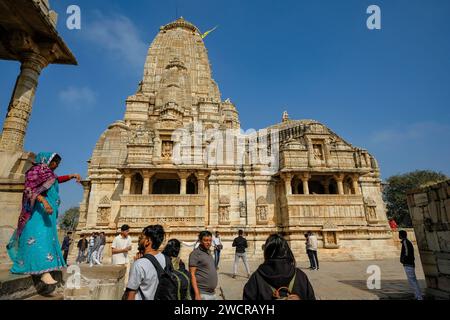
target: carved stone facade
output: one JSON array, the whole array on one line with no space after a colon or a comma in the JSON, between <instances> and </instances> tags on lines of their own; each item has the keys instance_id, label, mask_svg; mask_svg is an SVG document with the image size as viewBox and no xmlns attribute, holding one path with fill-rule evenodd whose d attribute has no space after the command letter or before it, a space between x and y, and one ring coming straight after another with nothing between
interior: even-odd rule
<instances>
[{"instance_id":1,"label":"carved stone facade","mask_svg":"<svg viewBox=\"0 0 450 320\"><path fill-rule=\"evenodd\" d=\"M314 120L291 120L287 112L283 113L282 122L251 135L242 135L237 109L229 99L222 101L218 87L212 77L207 52L199 30L192 24L181 18L162 27L150 47L144 69L144 76L135 95L127 99L124 120L112 124L99 139L89 162L88 175L82 206L86 211L86 219L80 223L80 232L102 230L113 236L122 223L129 223L135 236L147 225L162 222L170 231L168 236L191 242L196 239L198 232L204 229L220 231L225 245L224 254L225 258L234 254L230 243L239 229L245 229L250 245L248 252L250 256L261 256L261 245L272 232L285 232L296 254L304 253L304 233L311 230L318 235L323 259L345 260L354 259L376 259L395 256L397 252L391 236L381 195L380 172L376 161L366 150L354 147L324 125ZM108 208L102 205L102 199L109 199ZM109 224L104 221L109 215Z\"/></svg>"}]
</instances>

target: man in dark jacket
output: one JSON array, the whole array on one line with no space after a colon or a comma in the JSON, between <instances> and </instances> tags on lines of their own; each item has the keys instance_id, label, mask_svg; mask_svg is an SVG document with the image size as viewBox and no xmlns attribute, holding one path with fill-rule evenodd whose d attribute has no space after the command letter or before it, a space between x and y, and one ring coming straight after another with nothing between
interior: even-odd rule
<instances>
[{"instance_id":1,"label":"man in dark jacket","mask_svg":"<svg viewBox=\"0 0 450 320\"><path fill-rule=\"evenodd\" d=\"M238 237L235 238L233 242L232 246L236 248L235 254L235 258L233 268L233 278L237 277L236 276L239 259L242 259L247 273L247 276L249 279L250 275L250 270L247 259L246 253L246 249L248 246L247 241L243 236L243 230L239 230L238 233Z\"/></svg>"},{"instance_id":2,"label":"man in dark jacket","mask_svg":"<svg viewBox=\"0 0 450 320\"><path fill-rule=\"evenodd\" d=\"M79 264L83 262L85 258L85 253L88 246L88 242L85 234L83 234L81 239L79 240L77 245L78 251L78 256L76 261L78 265Z\"/></svg>"},{"instance_id":3,"label":"man in dark jacket","mask_svg":"<svg viewBox=\"0 0 450 320\"><path fill-rule=\"evenodd\" d=\"M72 232L68 232L64 239L62 244L61 249L63 252L63 257L65 261L66 265L67 264L67 260L70 247L71 243L72 243L72 239L71 238Z\"/></svg>"},{"instance_id":4,"label":"man in dark jacket","mask_svg":"<svg viewBox=\"0 0 450 320\"><path fill-rule=\"evenodd\" d=\"M400 261L403 265L408 281L411 287L415 293L415 298L418 300L423 300L422 292L417 280L415 272L415 265L414 248L412 243L407 238L407 233L404 229L399 232L399 237L401 241L402 245L401 252Z\"/></svg>"}]
</instances>

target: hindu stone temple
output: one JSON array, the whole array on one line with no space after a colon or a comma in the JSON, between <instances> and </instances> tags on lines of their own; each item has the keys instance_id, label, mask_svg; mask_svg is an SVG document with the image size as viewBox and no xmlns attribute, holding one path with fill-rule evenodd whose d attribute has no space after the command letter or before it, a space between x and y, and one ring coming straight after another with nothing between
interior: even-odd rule
<instances>
[{"instance_id":1,"label":"hindu stone temple","mask_svg":"<svg viewBox=\"0 0 450 320\"><path fill-rule=\"evenodd\" d=\"M238 111L230 99L222 100L218 86L213 79L210 65L202 34L196 26L182 18L161 27L149 49L142 79L135 94L127 98L124 119L111 124L99 139L89 162L87 179L83 182L84 196L80 208L79 232L105 231L110 242L122 224L129 224L135 237L148 224L162 224L168 233L167 239L174 237L184 241L195 241L199 230L221 231L225 257L233 253L231 243L238 229L244 229L250 245L248 252L250 256L259 257L262 253L261 247L268 235L275 232L285 232L295 253L303 253L305 249L304 232L313 231L318 235L322 259L347 260L392 258L397 252L387 220L381 193L380 171L376 160L367 150L353 146L324 125L315 120L292 120L286 111L280 118L281 122L263 130L245 133L241 130Z\"/></svg>"}]
</instances>

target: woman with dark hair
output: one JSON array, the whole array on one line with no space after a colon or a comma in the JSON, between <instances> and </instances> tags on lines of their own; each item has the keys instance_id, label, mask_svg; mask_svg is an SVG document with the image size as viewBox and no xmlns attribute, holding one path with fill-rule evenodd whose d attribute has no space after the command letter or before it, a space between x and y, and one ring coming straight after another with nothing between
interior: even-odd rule
<instances>
[{"instance_id":1,"label":"woman with dark hair","mask_svg":"<svg viewBox=\"0 0 450 320\"><path fill-rule=\"evenodd\" d=\"M59 184L75 178L79 183L81 178L76 174L58 177L54 172L60 163L61 157L55 153L39 153L35 158L34 165L25 173L25 183L22 201L22 209L18 221L18 225L7 247L9 256L14 263L10 271L15 274L23 274L38 275L43 283L54 288L57 283L50 274L51 271L60 270L66 266L58 239L57 229L58 211L60 203L59 192Z\"/></svg>"},{"instance_id":2,"label":"woman with dark hair","mask_svg":"<svg viewBox=\"0 0 450 320\"><path fill-rule=\"evenodd\" d=\"M276 299L299 300L315 300L314 291L305 273L296 267L296 263L295 258L287 242L281 235L273 234L266 241L264 248L264 262L252 275L244 288L243 297L244 300L269 300Z\"/></svg>"},{"instance_id":3,"label":"woman with dark hair","mask_svg":"<svg viewBox=\"0 0 450 320\"><path fill-rule=\"evenodd\" d=\"M167 243L162 253L170 258L173 266L173 273L177 278L180 285L179 295L178 300L190 300L193 295L193 290L191 284L191 277L189 272L186 268L184 262L180 259L179 255L181 247L180 241L176 239L170 239Z\"/></svg>"},{"instance_id":4,"label":"woman with dark hair","mask_svg":"<svg viewBox=\"0 0 450 320\"><path fill-rule=\"evenodd\" d=\"M174 268L174 269L178 270L180 268L180 264L184 269L186 267L185 266L183 262L179 257L180 250L181 248L181 244L179 240L175 239L170 239L167 243L162 253L172 259L172 264Z\"/></svg>"}]
</instances>

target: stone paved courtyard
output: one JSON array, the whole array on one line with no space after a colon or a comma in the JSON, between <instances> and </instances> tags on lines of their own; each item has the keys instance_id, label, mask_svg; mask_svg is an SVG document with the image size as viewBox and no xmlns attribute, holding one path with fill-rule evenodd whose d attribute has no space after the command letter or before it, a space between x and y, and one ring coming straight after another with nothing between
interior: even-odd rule
<instances>
[{"instance_id":1,"label":"stone paved courtyard","mask_svg":"<svg viewBox=\"0 0 450 320\"><path fill-rule=\"evenodd\" d=\"M390 299L414 299L413 294L409 287L407 280L402 267L397 259L388 259L390 260L374 261L328 262L321 262L319 271L312 271L307 269L307 263L301 261L297 264L305 272L309 278L315 291L317 299L326 300L367 300ZM223 261L219 270L219 285L223 290L226 300L242 299L242 294L243 288L247 280L242 262L240 263L238 271L239 276L235 279L231 278L233 262L229 261ZM366 285L367 279L370 275L366 273L367 267L371 265L378 265L381 270L381 290L369 290ZM416 260L416 274L419 280L420 287L424 290L426 286L425 279L419 259ZM255 270L259 263L251 260L250 265L252 271Z\"/></svg>"}]
</instances>

